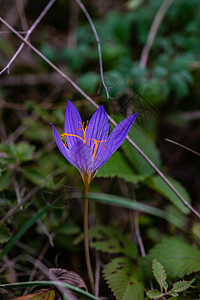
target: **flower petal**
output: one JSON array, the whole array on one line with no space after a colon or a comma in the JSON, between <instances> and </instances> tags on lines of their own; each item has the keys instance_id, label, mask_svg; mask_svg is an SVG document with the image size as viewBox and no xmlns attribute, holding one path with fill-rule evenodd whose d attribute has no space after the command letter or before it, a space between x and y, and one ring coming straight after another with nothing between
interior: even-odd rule
<instances>
[{"instance_id":1,"label":"flower petal","mask_svg":"<svg viewBox=\"0 0 200 300\"><path fill-rule=\"evenodd\" d=\"M86 131L86 139L90 139L90 138L102 141L103 140L107 140L109 131L109 124L107 116L103 106L100 106L97 110L93 115L92 118L91 118ZM92 140L90 140L86 142L91 147L94 143Z\"/></svg>"},{"instance_id":2,"label":"flower petal","mask_svg":"<svg viewBox=\"0 0 200 300\"><path fill-rule=\"evenodd\" d=\"M88 174L90 175L93 171L93 163L92 152L87 144L85 144L81 141L79 141L71 147L69 151L70 157L70 159L75 167L79 170L81 174L84 173Z\"/></svg>"},{"instance_id":3,"label":"flower petal","mask_svg":"<svg viewBox=\"0 0 200 300\"><path fill-rule=\"evenodd\" d=\"M65 158L72 164L74 164L71 161L69 154L69 150L68 149L61 140L56 129L52 123L50 123L52 126L55 139L57 145L60 151Z\"/></svg>"},{"instance_id":4,"label":"flower petal","mask_svg":"<svg viewBox=\"0 0 200 300\"><path fill-rule=\"evenodd\" d=\"M109 137L106 143L104 143L105 149L102 147L98 150L95 158L94 165L94 171L96 170L104 164L117 149L122 143L126 137L132 125L136 118L138 113L135 113L124 120L117 125L112 132Z\"/></svg>"},{"instance_id":5,"label":"flower petal","mask_svg":"<svg viewBox=\"0 0 200 300\"><path fill-rule=\"evenodd\" d=\"M81 128L82 128L82 121L79 113L75 106L73 105L71 101L67 100L67 105L65 117L65 133L70 134L74 134L79 136L83 138L83 132ZM67 136L66 138L68 147L71 148L77 141L77 137L73 137ZM80 129L81 130L76 130L76 129Z\"/></svg>"}]
</instances>

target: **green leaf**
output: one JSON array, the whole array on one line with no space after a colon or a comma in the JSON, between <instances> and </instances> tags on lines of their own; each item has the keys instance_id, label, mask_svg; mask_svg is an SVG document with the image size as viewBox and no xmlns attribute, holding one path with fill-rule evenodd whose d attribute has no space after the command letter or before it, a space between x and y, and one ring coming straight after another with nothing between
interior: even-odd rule
<instances>
[{"instance_id":1,"label":"green leaf","mask_svg":"<svg viewBox=\"0 0 200 300\"><path fill-rule=\"evenodd\" d=\"M35 149L35 147L31 145L26 142L22 142L17 145L17 151L16 156L20 163L21 162L28 161L32 159L32 156Z\"/></svg>"},{"instance_id":2,"label":"green leaf","mask_svg":"<svg viewBox=\"0 0 200 300\"><path fill-rule=\"evenodd\" d=\"M166 278L167 278L165 270L162 264L155 259L154 258L152 265L152 267L153 273L156 279L160 286L162 292L162 287L164 287L165 291L166 292L168 288L168 283L167 285Z\"/></svg>"},{"instance_id":3,"label":"green leaf","mask_svg":"<svg viewBox=\"0 0 200 300\"><path fill-rule=\"evenodd\" d=\"M144 0L129 0L127 4L129 9L134 10L135 10L142 4Z\"/></svg>"},{"instance_id":4,"label":"green leaf","mask_svg":"<svg viewBox=\"0 0 200 300\"><path fill-rule=\"evenodd\" d=\"M178 227L180 229L182 225L182 221L172 214L170 214L162 210L136 201L131 199L117 196L113 195L96 193L89 193L88 198L93 200L111 205L119 206L122 207L142 212L149 214L151 214L164 219L168 221L170 223Z\"/></svg>"},{"instance_id":5,"label":"green leaf","mask_svg":"<svg viewBox=\"0 0 200 300\"><path fill-rule=\"evenodd\" d=\"M1 225L0 226L0 243L4 243L8 241L11 237L12 236L10 232L10 231L6 225L7 224L3 224Z\"/></svg>"},{"instance_id":6,"label":"green leaf","mask_svg":"<svg viewBox=\"0 0 200 300\"><path fill-rule=\"evenodd\" d=\"M158 149L157 149L154 141L150 139L151 138L147 135L146 135L144 131L135 124L130 128L129 134L130 137L137 145L153 162L157 167L161 167L160 155ZM155 172L153 168L149 165L145 159L139 154L137 150L132 147L128 142L129 141L125 141L121 146L129 161L136 169L136 170L140 175L144 175L147 176L152 174Z\"/></svg>"},{"instance_id":7,"label":"green leaf","mask_svg":"<svg viewBox=\"0 0 200 300\"><path fill-rule=\"evenodd\" d=\"M178 293L174 292L169 292L169 296L170 295L173 297L178 297L180 295Z\"/></svg>"},{"instance_id":8,"label":"green leaf","mask_svg":"<svg viewBox=\"0 0 200 300\"><path fill-rule=\"evenodd\" d=\"M8 188L10 185L12 181L11 178L10 174L7 172L3 172L0 177L0 192L2 192L4 190L8 189Z\"/></svg>"},{"instance_id":9,"label":"green leaf","mask_svg":"<svg viewBox=\"0 0 200 300\"><path fill-rule=\"evenodd\" d=\"M157 299L163 296L163 294L156 289L154 290L150 290L147 292L147 296L152 299Z\"/></svg>"},{"instance_id":10,"label":"green leaf","mask_svg":"<svg viewBox=\"0 0 200 300\"><path fill-rule=\"evenodd\" d=\"M112 177L110 178L117 177L121 178L128 182L137 183L147 177L146 176L137 174L135 173L134 169L129 163L126 159L124 155L119 151L116 151L110 158L98 171L96 176L99 177L103 177L105 178Z\"/></svg>"},{"instance_id":11,"label":"green leaf","mask_svg":"<svg viewBox=\"0 0 200 300\"><path fill-rule=\"evenodd\" d=\"M132 265L131 261L129 259L122 257L121 257L113 259L109 264L107 264L103 272L106 280L118 300L132 300L130 299L139 300L143 300L144 287L140 280L140 272L138 268Z\"/></svg>"},{"instance_id":12,"label":"green leaf","mask_svg":"<svg viewBox=\"0 0 200 300\"><path fill-rule=\"evenodd\" d=\"M171 292L180 292L184 291L190 287L191 283L190 281L186 281L182 280L184 281L179 281L174 283L173 286L172 290L169 291Z\"/></svg>"},{"instance_id":13,"label":"green leaf","mask_svg":"<svg viewBox=\"0 0 200 300\"><path fill-rule=\"evenodd\" d=\"M159 260L164 267L168 276L172 278L178 277L182 277L190 274L194 272L200 272L200 251L188 244L183 241L173 238L165 238L162 242L156 245L150 250L148 254L144 260L144 267L146 266L147 273L150 266L151 262L155 259Z\"/></svg>"},{"instance_id":14,"label":"green leaf","mask_svg":"<svg viewBox=\"0 0 200 300\"><path fill-rule=\"evenodd\" d=\"M78 83L81 88L87 93L89 94L94 93L97 88L100 81L100 79L99 74L93 72L89 72L84 74L80 76L79 75Z\"/></svg>"},{"instance_id":15,"label":"green leaf","mask_svg":"<svg viewBox=\"0 0 200 300\"><path fill-rule=\"evenodd\" d=\"M189 91L188 84L184 77L179 73L174 73L170 78L170 83L172 87L172 89L176 91L178 96L181 98L187 96Z\"/></svg>"},{"instance_id":16,"label":"green leaf","mask_svg":"<svg viewBox=\"0 0 200 300\"><path fill-rule=\"evenodd\" d=\"M130 258L135 259L137 254L137 249L135 244L129 239L118 229L112 227L102 226L98 226L90 229L89 233L90 237L94 238L97 240L95 241L90 243L90 246L95 248L96 250L105 252L110 253L120 253L124 254Z\"/></svg>"},{"instance_id":17,"label":"green leaf","mask_svg":"<svg viewBox=\"0 0 200 300\"><path fill-rule=\"evenodd\" d=\"M146 181L146 184L152 188L171 201L181 212L186 214L190 212L190 211L182 202L171 189L162 179L160 176L156 175L156 176L149 177ZM191 199L190 199L189 195L186 190L180 183L175 180L171 178L167 178L170 182L183 197L188 203L191 203Z\"/></svg>"},{"instance_id":18,"label":"green leaf","mask_svg":"<svg viewBox=\"0 0 200 300\"><path fill-rule=\"evenodd\" d=\"M6 145L1 145L0 149L5 153L2 162L3 160L3 164L16 163L20 163L24 161L28 161L32 159L32 157L35 147L26 142L21 142L16 145L11 143L12 144Z\"/></svg>"}]
</instances>

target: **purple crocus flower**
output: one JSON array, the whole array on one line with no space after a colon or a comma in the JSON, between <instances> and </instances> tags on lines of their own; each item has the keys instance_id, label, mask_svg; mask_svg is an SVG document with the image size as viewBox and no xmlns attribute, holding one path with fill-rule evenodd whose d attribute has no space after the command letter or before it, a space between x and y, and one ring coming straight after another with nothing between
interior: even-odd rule
<instances>
[{"instance_id":1,"label":"purple crocus flower","mask_svg":"<svg viewBox=\"0 0 200 300\"><path fill-rule=\"evenodd\" d=\"M109 125L108 118L104 109L101 105L93 115L89 122L82 122L79 112L73 104L68 99L65 117L65 132L60 137L52 123L55 140L58 147L63 156L73 165L78 169L82 177L84 184L85 185L89 186L97 171L110 157L119 147L127 136L128 132L136 118L137 113L130 116L116 126L109 136Z\"/></svg>"}]
</instances>

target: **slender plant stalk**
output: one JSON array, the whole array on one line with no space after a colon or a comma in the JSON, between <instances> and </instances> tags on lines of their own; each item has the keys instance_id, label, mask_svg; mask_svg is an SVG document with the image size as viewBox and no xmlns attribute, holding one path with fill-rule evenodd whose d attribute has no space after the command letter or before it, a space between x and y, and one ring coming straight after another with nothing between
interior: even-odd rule
<instances>
[{"instance_id":1,"label":"slender plant stalk","mask_svg":"<svg viewBox=\"0 0 200 300\"><path fill-rule=\"evenodd\" d=\"M93 294L95 293L95 288L94 279L92 271L90 257L89 248L89 244L88 227L88 199L89 185L85 184L84 185L84 245L86 262L87 270L90 284Z\"/></svg>"}]
</instances>

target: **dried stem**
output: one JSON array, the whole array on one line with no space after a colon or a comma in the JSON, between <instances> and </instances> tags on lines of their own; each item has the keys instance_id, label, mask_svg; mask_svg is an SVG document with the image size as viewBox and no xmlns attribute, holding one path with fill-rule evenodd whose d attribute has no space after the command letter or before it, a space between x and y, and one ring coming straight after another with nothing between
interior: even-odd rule
<instances>
[{"instance_id":1,"label":"dried stem","mask_svg":"<svg viewBox=\"0 0 200 300\"><path fill-rule=\"evenodd\" d=\"M15 172L16 171L12 170L12 175L13 183L17 199L18 202L18 206L19 204L21 211L22 209L23 208L21 202L22 204L22 199L21 197L19 185L17 181Z\"/></svg>"},{"instance_id":2,"label":"dried stem","mask_svg":"<svg viewBox=\"0 0 200 300\"><path fill-rule=\"evenodd\" d=\"M24 0L19 0L16 2L16 6L19 16L19 17L21 24L22 28L24 31L28 29L28 24L27 19L25 13L25 5Z\"/></svg>"},{"instance_id":3,"label":"dried stem","mask_svg":"<svg viewBox=\"0 0 200 300\"><path fill-rule=\"evenodd\" d=\"M53 247L54 247L53 237L56 235L54 233L50 234L48 231L46 226L42 223L40 219L38 219L37 221L37 225L38 224L40 228L47 237L48 237L50 246Z\"/></svg>"},{"instance_id":4,"label":"dried stem","mask_svg":"<svg viewBox=\"0 0 200 300\"><path fill-rule=\"evenodd\" d=\"M28 31L24 39L25 40L27 41L29 37L32 32L36 27L42 19L53 4L56 0L51 0L48 4L44 9L37 19L35 21ZM23 48L25 44L25 42L23 42L18 49L14 55L9 62L0 73L0 75L6 71L6 69L9 73L9 69L11 65L19 54Z\"/></svg>"},{"instance_id":5,"label":"dried stem","mask_svg":"<svg viewBox=\"0 0 200 300\"><path fill-rule=\"evenodd\" d=\"M146 255L146 253L143 242L140 232L139 223L138 216L138 212L135 212L134 220L135 224L135 233L136 237L140 250L142 257L145 257Z\"/></svg>"},{"instance_id":6,"label":"dried stem","mask_svg":"<svg viewBox=\"0 0 200 300\"><path fill-rule=\"evenodd\" d=\"M176 145L182 148L191 152L196 155L200 156L200 153L199 153L196 151L192 149L177 142L170 139L165 138L166 141Z\"/></svg>"},{"instance_id":7,"label":"dried stem","mask_svg":"<svg viewBox=\"0 0 200 300\"><path fill-rule=\"evenodd\" d=\"M99 254L97 251L95 254L96 259L95 261L96 265L95 274L95 296L98 297L99 297L99 292L100 276L100 271L101 267L100 263Z\"/></svg>"},{"instance_id":8,"label":"dried stem","mask_svg":"<svg viewBox=\"0 0 200 300\"><path fill-rule=\"evenodd\" d=\"M66 80L84 97L96 108L98 109L99 105L94 102L91 97L90 97L72 80L65 74L55 65L46 57L35 47L30 43L24 39L22 35L21 35L11 26L1 17L0 16L0 21L8 28L26 44L38 55L46 62ZM135 143L128 135L126 138L128 141L139 153L149 164L157 173L163 180L171 189L184 204L186 206L199 218L200 218L200 213L193 208L181 195L169 181L166 177L150 159ZM115 126L118 124L108 115L107 115L110 122Z\"/></svg>"},{"instance_id":9,"label":"dried stem","mask_svg":"<svg viewBox=\"0 0 200 300\"><path fill-rule=\"evenodd\" d=\"M89 185L88 187L86 183L84 186L84 217L83 215L84 221L84 245L86 262L87 270L90 284L93 294L95 293L95 287L93 275L91 265L89 249L89 243L88 226L88 199Z\"/></svg>"},{"instance_id":10,"label":"dried stem","mask_svg":"<svg viewBox=\"0 0 200 300\"><path fill-rule=\"evenodd\" d=\"M36 259L28 255L27 254L24 258L31 262L34 266L41 270L44 275L45 275L51 280L55 282L61 282L56 275L52 272L50 272L48 268L38 259ZM56 287L61 293L64 297L67 296L67 299L71 300L75 300L77 299L70 290L62 286L58 285L56 285Z\"/></svg>"},{"instance_id":11,"label":"dried stem","mask_svg":"<svg viewBox=\"0 0 200 300\"><path fill-rule=\"evenodd\" d=\"M99 37L94 24L87 10L83 4L80 0L76 0L76 1L84 13L88 20L94 34L97 44L99 57L100 71L101 80L106 92L107 97L109 100L109 94L108 89L105 83L104 78L103 71L103 67L101 51L101 45Z\"/></svg>"},{"instance_id":12,"label":"dried stem","mask_svg":"<svg viewBox=\"0 0 200 300\"><path fill-rule=\"evenodd\" d=\"M141 57L140 60L140 64L142 68L145 68L148 60L149 53L155 38L156 34L163 19L166 13L171 5L174 1L175 0L164 0L157 13L154 19L149 32L148 36L147 41L142 51Z\"/></svg>"}]
</instances>

